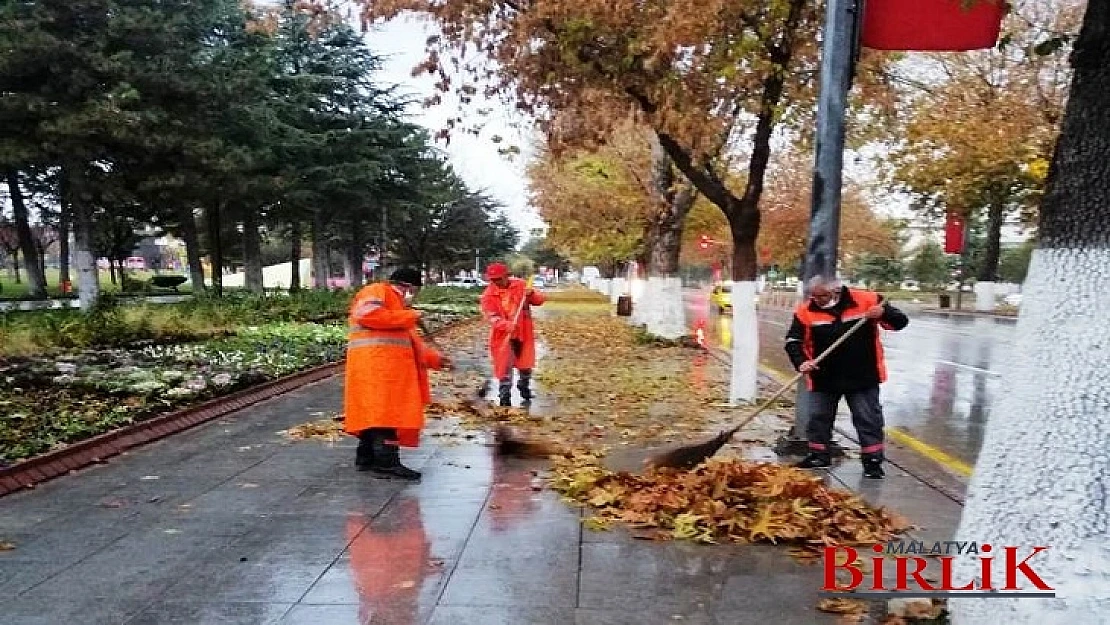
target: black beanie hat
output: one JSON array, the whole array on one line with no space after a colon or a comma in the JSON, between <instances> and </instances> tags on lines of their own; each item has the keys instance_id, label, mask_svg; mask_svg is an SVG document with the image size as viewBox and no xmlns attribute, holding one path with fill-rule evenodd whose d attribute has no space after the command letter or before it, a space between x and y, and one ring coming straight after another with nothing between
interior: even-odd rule
<instances>
[{"instance_id":1,"label":"black beanie hat","mask_svg":"<svg viewBox=\"0 0 1110 625\"><path fill-rule=\"evenodd\" d=\"M391 282L405 283L417 287L422 287L422 277L419 271L411 267L400 267L393 272L390 277Z\"/></svg>"}]
</instances>

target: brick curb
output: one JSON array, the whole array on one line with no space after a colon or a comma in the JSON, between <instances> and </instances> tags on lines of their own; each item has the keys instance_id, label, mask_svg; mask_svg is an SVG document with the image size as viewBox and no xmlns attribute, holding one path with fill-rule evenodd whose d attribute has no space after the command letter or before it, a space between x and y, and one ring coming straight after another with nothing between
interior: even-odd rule
<instances>
[{"instance_id":1,"label":"brick curb","mask_svg":"<svg viewBox=\"0 0 1110 625\"><path fill-rule=\"evenodd\" d=\"M142 422L119 428L19 462L14 465L0 470L0 497L24 489L32 489L38 484L94 464L102 463L108 458L153 441L158 440L284 394L306 385L326 379L339 373L345 364L340 360L255 385L251 387L151 418ZM431 334L435 335L476 320L467 318L443 326Z\"/></svg>"}]
</instances>

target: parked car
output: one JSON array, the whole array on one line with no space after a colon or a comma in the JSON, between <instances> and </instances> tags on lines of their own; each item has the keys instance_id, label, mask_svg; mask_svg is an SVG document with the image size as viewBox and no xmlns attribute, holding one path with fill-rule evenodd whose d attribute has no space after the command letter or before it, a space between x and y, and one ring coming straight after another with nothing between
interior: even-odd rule
<instances>
[{"instance_id":1,"label":"parked car","mask_svg":"<svg viewBox=\"0 0 1110 625\"><path fill-rule=\"evenodd\" d=\"M465 278L458 278L448 281L438 283L437 286L463 288L484 288L487 284L483 279L467 277Z\"/></svg>"},{"instance_id":2,"label":"parked car","mask_svg":"<svg viewBox=\"0 0 1110 625\"><path fill-rule=\"evenodd\" d=\"M718 313L723 314L732 312L732 301L731 297L732 287L731 283L727 282L715 285L710 295L710 304L715 307Z\"/></svg>"}]
</instances>

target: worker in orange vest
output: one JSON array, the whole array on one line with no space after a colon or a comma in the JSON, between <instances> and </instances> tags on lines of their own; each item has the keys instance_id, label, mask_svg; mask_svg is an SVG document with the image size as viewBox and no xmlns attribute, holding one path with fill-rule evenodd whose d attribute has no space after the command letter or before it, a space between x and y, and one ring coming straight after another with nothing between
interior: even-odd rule
<instances>
[{"instance_id":1,"label":"worker in orange vest","mask_svg":"<svg viewBox=\"0 0 1110 625\"><path fill-rule=\"evenodd\" d=\"M887 377L880 329L900 331L910 323L907 316L873 291L848 288L835 278L816 276L807 282L808 298L796 307L791 325L786 336L785 349L796 370L806 375L810 412L806 435L810 452L796 467L821 470L831 466L830 446L839 402L843 397L848 404L859 439L864 476L873 479L883 479L884 443L884 417L880 400L880 386ZM846 333L861 317L870 320L819 364L814 360Z\"/></svg>"},{"instance_id":2,"label":"worker in orange vest","mask_svg":"<svg viewBox=\"0 0 1110 625\"><path fill-rule=\"evenodd\" d=\"M416 331L421 312L411 308L411 304L422 285L422 277L419 271L405 266L393 272L388 281L371 284L360 290L351 303L345 377L345 407L344 430L360 439L356 454L356 465L359 471L371 471L381 476L417 480L422 474L400 464L399 447L417 448L424 423L424 407L431 401L428 369L451 369L451 360L425 344Z\"/></svg>"},{"instance_id":3,"label":"worker in orange vest","mask_svg":"<svg viewBox=\"0 0 1110 625\"><path fill-rule=\"evenodd\" d=\"M533 396L530 386L531 375L535 362L534 326L530 306L541 306L545 300L543 295L528 287L524 280L510 277L508 267L502 263L492 263L487 269L486 277L490 282L480 299L482 312L491 325L490 352L494 367L494 373L499 382L499 402L501 406L511 406L512 372L513 367L518 371L518 388L525 407L530 406Z\"/></svg>"}]
</instances>

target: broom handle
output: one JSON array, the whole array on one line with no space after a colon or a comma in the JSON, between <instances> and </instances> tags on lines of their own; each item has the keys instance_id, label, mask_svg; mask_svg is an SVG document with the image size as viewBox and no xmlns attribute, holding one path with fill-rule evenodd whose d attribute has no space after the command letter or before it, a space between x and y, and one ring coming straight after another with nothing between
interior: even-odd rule
<instances>
[{"instance_id":1,"label":"broom handle","mask_svg":"<svg viewBox=\"0 0 1110 625\"><path fill-rule=\"evenodd\" d=\"M727 431L727 436L730 437L760 414L767 408L787 390L795 385L806 373L798 372L775 393L739 424ZM816 358L813 362L818 363L825 359L831 352L845 341L869 320L865 316L859 320L843 335L839 338Z\"/></svg>"},{"instance_id":2,"label":"broom handle","mask_svg":"<svg viewBox=\"0 0 1110 625\"><path fill-rule=\"evenodd\" d=\"M524 308L529 298L528 293L527 295L528 286L526 285L525 293L521 300L514 315L510 330L507 335L502 344L500 351L508 349L513 333L516 329L517 324Z\"/></svg>"}]
</instances>

